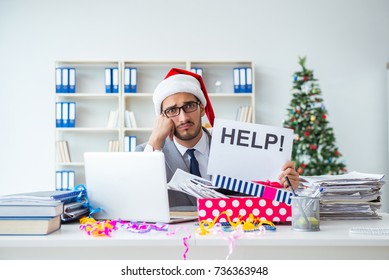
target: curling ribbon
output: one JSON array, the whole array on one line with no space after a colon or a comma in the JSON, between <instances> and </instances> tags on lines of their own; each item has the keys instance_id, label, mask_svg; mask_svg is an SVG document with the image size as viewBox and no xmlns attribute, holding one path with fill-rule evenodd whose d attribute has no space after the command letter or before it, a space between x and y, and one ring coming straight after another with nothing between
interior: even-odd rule
<instances>
[{"instance_id":1,"label":"curling ribbon","mask_svg":"<svg viewBox=\"0 0 389 280\"><path fill-rule=\"evenodd\" d=\"M86 231L88 235L97 236L111 236L111 232L115 231L118 229L116 225L116 221L115 220L97 221L93 218L89 217L84 217L80 219L80 229Z\"/></svg>"},{"instance_id":2,"label":"curling ribbon","mask_svg":"<svg viewBox=\"0 0 389 280\"><path fill-rule=\"evenodd\" d=\"M102 210L101 208L92 208L91 204L90 206L87 190L86 187L84 185L80 184L81 185L77 185L74 189L76 191L81 191L76 200L78 202L84 202L84 207L88 208L89 210L89 218L92 218L92 215Z\"/></svg>"},{"instance_id":3,"label":"curling ribbon","mask_svg":"<svg viewBox=\"0 0 389 280\"><path fill-rule=\"evenodd\" d=\"M190 232L188 228L182 226L175 229L176 230L167 233L168 237L169 236L176 234L179 230L184 229L187 231L188 235L183 237L183 242L185 249L184 253L183 254L183 259L186 260L187 258L187 252L189 251L189 247L187 241L192 237Z\"/></svg>"},{"instance_id":4,"label":"curling ribbon","mask_svg":"<svg viewBox=\"0 0 389 280\"><path fill-rule=\"evenodd\" d=\"M151 224L145 223L127 222L120 220L119 222L121 225L121 227L131 232L138 233L146 233L152 230L159 231L167 231L168 229L168 225L164 224Z\"/></svg>"},{"instance_id":5,"label":"curling ribbon","mask_svg":"<svg viewBox=\"0 0 389 280\"><path fill-rule=\"evenodd\" d=\"M264 233L266 230L266 225L269 229L274 230L276 225L269 221L262 221L258 218L255 218L251 213L246 220L242 220L240 215L237 222L232 222L229 215L227 211L224 211L214 218L214 220L210 222L204 220L199 222L199 228L195 231L201 235L205 235L211 233L219 235L228 242L229 251L226 257L227 261L233 252L235 246L236 240L244 236L244 232L250 232L257 231L260 233ZM226 214L228 221L228 226L226 227L221 224L216 222L222 214ZM227 237L225 233L226 231L231 232Z\"/></svg>"},{"instance_id":6,"label":"curling ribbon","mask_svg":"<svg viewBox=\"0 0 389 280\"><path fill-rule=\"evenodd\" d=\"M96 236L111 236L111 232L118 230L118 224L122 228L134 233L146 233L152 230L161 231L168 231L168 225L164 224L150 224L144 223L128 222L121 220L113 220L97 221L93 218L89 217L85 217L80 220L80 229L85 230L89 235Z\"/></svg>"},{"instance_id":7,"label":"curling ribbon","mask_svg":"<svg viewBox=\"0 0 389 280\"><path fill-rule=\"evenodd\" d=\"M235 222L231 221L228 211L223 211L210 222L206 220L199 221L199 227L195 232L201 235L205 235L211 233L216 224L221 224L216 222L221 215L225 214L227 217L228 223L233 230L236 230L239 225L242 226L243 232L254 231L258 231L263 232L267 229L274 230L276 226L271 222L266 220L264 221L259 218L254 218L254 214L250 214L248 218L244 221L239 215L238 220L239 221ZM229 227L224 227L224 229L229 229Z\"/></svg>"},{"instance_id":8,"label":"curling ribbon","mask_svg":"<svg viewBox=\"0 0 389 280\"><path fill-rule=\"evenodd\" d=\"M222 238L228 242L228 246L229 250L227 256L226 255L226 260L228 260L231 255L232 254L237 240L244 236L244 234L243 227L240 225L237 226L234 231L227 236L225 235L225 231L220 228L222 227L219 223L215 228L214 233L221 236Z\"/></svg>"}]
</instances>

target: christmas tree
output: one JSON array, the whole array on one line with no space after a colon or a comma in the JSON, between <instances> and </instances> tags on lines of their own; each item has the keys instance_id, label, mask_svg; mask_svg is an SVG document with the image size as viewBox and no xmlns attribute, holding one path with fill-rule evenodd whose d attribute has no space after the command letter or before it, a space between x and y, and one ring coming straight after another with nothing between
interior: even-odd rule
<instances>
[{"instance_id":1,"label":"christmas tree","mask_svg":"<svg viewBox=\"0 0 389 280\"><path fill-rule=\"evenodd\" d=\"M290 103L290 108L287 109L288 115L286 120L284 120L284 127L290 128L294 130L295 136L292 154L292 160L296 163L296 168L300 175L308 176L332 174L341 174L346 172L345 164L340 160L341 154L335 144L335 138L333 130L329 125L327 118L327 111L324 105L317 79L314 78L313 70L310 70L305 67L306 57L300 58L299 61L302 70L294 73L294 79L292 92L293 97Z\"/></svg>"}]
</instances>

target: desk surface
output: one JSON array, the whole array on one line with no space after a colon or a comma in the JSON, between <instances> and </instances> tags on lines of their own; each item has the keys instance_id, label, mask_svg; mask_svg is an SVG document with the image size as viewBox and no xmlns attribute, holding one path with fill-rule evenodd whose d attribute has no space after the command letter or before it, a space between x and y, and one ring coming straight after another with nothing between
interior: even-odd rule
<instances>
[{"instance_id":1,"label":"desk surface","mask_svg":"<svg viewBox=\"0 0 389 280\"><path fill-rule=\"evenodd\" d=\"M154 231L144 234L131 233L123 229L113 232L111 237L92 237L79 229L79 224L64 224L59 231L46 236L0 236L0 259L182 259L185 248L183 244L183 238L192 235L188 242L189 250L187 254L187 259L225 259L228 252L228 242L219 235L210 235L206 236L195 234L196 223L184 223L186 224L171 225L169 231L177 230L176 234L168 236L166 232L158 232ZM382 220L354 221L321 221L320 232L299 232L291 230L291 226L283 225L278 226L276 231L268 231L263 234L257 234L247 233L241 238L236 241L236 245L230 259L389 259L389 236L349 234L349 228L359 226L389 228L389 214L382 214Z\"/></svg>"}]
</instances>

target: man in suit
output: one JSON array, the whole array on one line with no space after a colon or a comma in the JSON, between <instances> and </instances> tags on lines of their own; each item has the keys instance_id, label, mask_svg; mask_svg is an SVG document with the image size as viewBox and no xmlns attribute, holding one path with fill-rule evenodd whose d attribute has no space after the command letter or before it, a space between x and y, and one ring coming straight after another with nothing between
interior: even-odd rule
<instances>
[{"instance_id":1,"label":"man in suit","mask_svg":"<svg viewBox=\"0 0 389 280\"><path fill-rule=\"evenodd\" d=\"M157 116L153 130L147 143L137 146L136 151L145 151L149 152L160 151L165 155L167 179L169 182L177 168L190 172L209 180L211 178L207 171L211 140L211 135L207 129L202 126L202 118L205 114L212 126L215 117L211 103L203 81L200 75L182 69L172 68L161 83L156 88L154 92L153 99L155 110ZM279 178L280 182L286 187L288 186L285 177L288 176L294 188L298 187L299 175L294 168L294 162L287 162L282 166ZM196 199L192 197L182 193L174 191L169 191L169 200L170 206L192 206L196 205ZM196 159L198 163L197 174L191 170L191 162L192 158ZM194 148L194 154L191 152Z\"/></svg>"}]
</instances>

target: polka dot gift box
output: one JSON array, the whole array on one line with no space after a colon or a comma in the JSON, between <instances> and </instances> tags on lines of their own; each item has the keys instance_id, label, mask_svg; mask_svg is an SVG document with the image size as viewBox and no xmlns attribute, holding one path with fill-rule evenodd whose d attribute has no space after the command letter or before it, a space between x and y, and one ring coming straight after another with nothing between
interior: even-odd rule
<instances>
[{"instance_id":1,"label":"polka dot gift box","mask_svg":"<svg viewBox=\"0 0 389 280\"><path fill-rule=\"evenodd\" d=\"M215 217L220 216L218 222L227 222L227 216L223 212L229 213L232 221L238 221L238 216L242 220L246 220L251 213L256 218L276 222L291 222L291 199L292 193L284 189L266 185L265 182L250 182L229 177L215 174L213 182L214 185L223 189L239 192L246 195L241 197L221 198L208 198L198 199L198 208L199 220L213 221Z\"/></svg>"},{"instance_id":2,"label":"polka dot gift box","mask_svg":"<svg viewBox=\"0 0 389 280\"><path fill-rule=\"evenodd\" d=\"M246 195L260 197L285 203L291 206L291 200L292 192L284 189L281 185L277 187L271 185L275 182L257 182L251 181L251 182L229 177L220 175L215 175L213 182L214 186L224 189L228 190L242 193Z\"/></svg>"},{"instance_id":3,"label":"polka dot gift box","mask_svg":"<svg viewBox=\"0 0 389 280\"><path fill-rule=\"evenodd\" d=\"M262 220L266 220L274 222L287 222L291 221L291 206L285 203L258 197L232 197L230 198L206 198L198 199L198 211L199 221L205 220L209 221L213 221L215 217L219 217L217 221L220 222L227 222L228 220L226 214L219 215L224 212L229 213L231 221L237 222L239 216L241 220L246 220L251 213L256 218Z\"/></svg>"}]
</instances>

